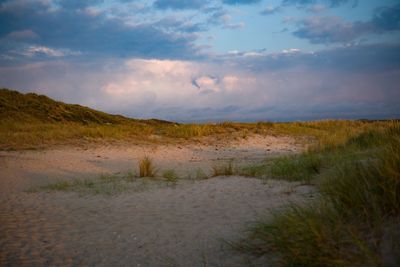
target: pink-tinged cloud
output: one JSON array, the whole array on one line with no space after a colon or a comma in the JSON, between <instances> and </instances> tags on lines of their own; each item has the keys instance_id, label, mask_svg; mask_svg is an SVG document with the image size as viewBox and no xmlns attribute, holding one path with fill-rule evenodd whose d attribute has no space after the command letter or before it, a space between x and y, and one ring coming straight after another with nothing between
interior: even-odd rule
<instances>
[{"instance_id":1,"label":"pink-tinged cloud","mask_svg":"<svg viewBox=\"0 0 400 267\"><path fill-rule=\"evenodd\" d=\"M369 47L345 48L315 53L304 53L292 50L274 54L260 53L256 56L247 56L243 54L228 55L222 60L204 62L198 61L146 59L107 60L91 63L78 63L63 61L53 61L0 68L1 86L39 92L64 101L86 105L105 111L141 118L158 118L181 121L226 120L273 120L327 118L379 118L400 116L400 105L396 99L400 99L400 69L397 46Z\"/></svg>"},{"instance_id":2,"label":"pink-tinged cloud","mask_svg":"<svg viewBox=\"0 0 400 267\"><path fill-rule=\"evenodd\" d=\"M7 34L5 38L15 40L23 40L38 39L39 37L39 35L33 31L28 29L29 30L14 31L8 34Z\"/></svg>"}]
</instances>

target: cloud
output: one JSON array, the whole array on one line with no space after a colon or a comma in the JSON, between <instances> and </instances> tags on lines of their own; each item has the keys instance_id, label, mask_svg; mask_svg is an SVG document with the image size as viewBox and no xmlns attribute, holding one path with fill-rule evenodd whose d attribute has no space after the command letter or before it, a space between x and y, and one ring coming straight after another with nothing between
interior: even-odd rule
<instances>
[{"instance_id":1,"label":"cloud","mask_svg":"<svg viewBox=\"0 0 400 267\"><path fill-rule=\"evenodd\" d=\"M261 0L223 0L224 5L225 4L232 5L238 5L253 4L261 2Z\"/></svg>"},{"instance_id":2,"label":"cloud","mask_svg":"<svg viewBox=\"0 0 400 267\"><path fill-rule=\"evenodd\" d=\"M6 39L19 40L23 40L36 39L40 36L33 31L28 29L28 30L13 31L13 32L8 33L5 37Z\"/></svg>"},{"instance_id":3,"label":"cloud","mask_svg":"<svg viewBox=\"0 0 400 267\"><path fill-rule=\"evenodd\" d=\"M223 25L223 28L228 29L240 29L245 27L245 26L244 22L235 23L231 23L227 22Z\"/></svg>"},{"instance_id":4,"label":"cloud","mask_svg":"<svg viewBox=\"0 0 400 267\"><path fill-rule=\"evenodd\" d=\"M271 6L267 6L264 10L259 13L262 15L272 15L277 13L281 11L282 9L282 7L280 6L275 6L277 7Z\"/></svg>"},{"instance_id":5,"label":"cloud","mask_svg":"<svg viewBox=\"0 0 400 267\"><path fill-rule=\"evenodd\" d=\"M336 7L343 4L348 2L352 2L354 7L356 4L357 6L358 0L283 0L282 4L283 3L285 5L291 5L293 4L301 6L312 5L313 5L318 2L325 2L332 7Z\"/></svg>"},{"instance_id":6,"label":"cloud","mask_svg":"<svg viewBox=\"0 0 400 267\"><path fill-rule=\"evenodd\" d=\"M228 76L224 76L222 82L224 84L224 88L227 90L233 90L237 89L241 82L243 82L238 76L234 75L226 75Z\"/></svg>"},{"instance_id":7,"label":"cloud","mask_svg":"<svg viewBox=\"0 0 400 267\"><path fill-rule=\"evenodd\" d=\"M264 53L257 57L234 56L236 64L248 68L250 73L279 72L285 69L295 68L301 66L316 70L327 71L341 71L350 73L361 72L365 73L382 72L397 72L400 68L400 43L395 44L356 45L324 50L317 52L301 52L296 49L289 49L293 53L287 53L285 50L281 53Z\"/></svg>"},{"instance_id":8,"label":"cloud","mask_svg":"<svg viewBox=\"0 0 400 267\"><path fill-rule=\"evenodd\" d=\"M186 19L179 19L173 16L171 16L162 19L158 21L151 24L151 26L156 27L163 30L167 32L176 33L176 32L191 33L203 32L207 29L206 25L203 23L195 23L190 20L190 18Z\"/></svg>"},{"instance_id":9,"label":"cloud","mask_svg":"<svg viewBox=\"0 0 400 267\"><path fill-rule=\"evenodd\" d=\"M187 58L196 57L198 49L194 44L196 36L191 33L196 30L196 25L187 25L181 27L179 32L164 29L155 23L147 22L148 23L128 24L118 18L108 17L103 11L96 14L85 9L75 9L82 1L72 2L64 8L55 8L47 1L33 1L25 2L16 1L3 4L0 13L0 54L6 55L9 51L33 45L37 46L50 47L54 49L65 49L73 51L81 51L82 56L94 57L94 55L123 57L162 58ZM28 35L32 37L36 35L40 37L27 40L15 38ZM22 33L20 29L31 31ZM11 42L9 36L14 38Z\"/></svg>"},{"instance_id":10,"label":"cloud","mask_svg":"<svg viewBox=\"0 0 400 267\"><path fill-rule=\"evenodd\" d=\"M400 4L394 6L377 8L372 19L368 21L358 21L352 22L346 21L342 18L337 16L328 16L324 17L316 16L303 19L297 22L298 28L292 33L297 37L304 39L308 39L311 43L321 43L325 44L334 43L346 43L351 42L362 36L367 36L373 34L383 34L387 32L400 30Z\"/></svg>"},{"instance_id":11,"label":"cloud","mask_svg":"<svg viewBox=\"0 0 400 267\"><path fill-rule=\"evenodd\" d=\"M307 53L292 49L278 53L269 53L260 50L256 56L248 56L244 53L229 54L217 60L207 62L188 60L133 59L99 59L95 62L84 62L62 61L60 56L57 61L23 64L16 66L0 67L0 86L39 92L64 101L86 105L105 111L143 118L153 117L179 121L236 120L275 120L331 118L383 118L400 116L399 92L400 76L400 44L385 45L381 44L337 48L313 53Z\"/></svg>"},{"instance_id":12,"label":"cloud","mask_svg":"<svg viewBox=\"0 0 400 267\"><path fill-rule=\"evenodd\" d=\"M282 53L286 54L295 53L300 53L300 49L294 48L289 48L291 49L286 49L282 50Z\"/></svg>"},{"instance_id":13,"label":"cloud","mask_svg":"<svg viewBox=\"0 0 400 267\"><path fill-rule=\"evenodd\" d=\"M202 7L206 5L208 1L200 0L156 0L154 3L154 7L158 8L159 9L197 9Z\"/></svg>"},{"instance_id":14,"label":"cloud","mask_svg":"<svg viewBox=\"0 0 400 267\"><path fill-rule=\"evenodd\" d=\"M71 9L81 9L87 7L96 5L100 4L104 2L104 0L84 0L86 1L78 0L56 0L55 3L56 3L62 7L64 8Z\"/></svg>"},{"instance_id":15,"label":"cloud","mask_svg":"<svg viewBox=\"0 0 400 267\"><path fill-rule=\"evenodd\" d=\"M379 29L383 31L389 31L400 30L400 4L398 4L393 6L387 7L381 7L375 10L375 13L372 21L375 26Z\"/></svg>"},{"instance_id":16,"label":"cloud","mask_svg":"<svg viewBox=\"0 0 400 267\"><path fill-rule=\"evenodd\" d=\"M293 32L294 36L304 39L308 39L312 43L328 43L349 42L354 40L360 36L373 31L373 26L371 23L359 22L348 22L344 21L341 17L333 16L328 17L311 17L304 19L299 22L299 28Z\"/></svg>"},{"instance_id":17,"label":"cloud","mask_svg":"<svg viewBox=\"0 0 400 267\"><path fill-rule=\"evenodd\" d=\"M243 22L233 23L232 22L232 18L224 8L218 7L220 8L214 8L208 11L210 13L207 20L207 24L210 25L215 25L220 26L225 29L239 29L244 28L245 24Z\"/></svg>"},{"instance_id":18,"label":"cloud","mask_svg":"<svg viewBox=\"0 0 400 267\"><path fill-rule=\"evenodd\" d=\"M192 85L199 89L200 93L207 93L205 94L211 93L218 92L221 90L219 86L219 80L217 77L209 76L202 76L192 79Z\"/></svg>"},{"instance_id":19,"label":"cloud","mask_svg":"<svg viewBox=\"0 0 400 267\"><path fill-rule=\"evenodd\" d=\"M321 13L327 10L327 6L320 4L316 4L314 5L313 5L307 8L307 11L311 13Z\"/></svg>"},{"instance_id":20,"label":"cloud","mask_svg":"<svg viewBox=\"0 0 400 267\"><path fill-rule=\"evenodd\" d=\"M42 46L31 46L27 48L27 49L20 52L21 54L26 56L31 57L39 55L39 56L44 55L50 57L61 57L73 55L80 55L80 52L75 52L68 50L60 50Z\"/></svg>"}]
</instances>

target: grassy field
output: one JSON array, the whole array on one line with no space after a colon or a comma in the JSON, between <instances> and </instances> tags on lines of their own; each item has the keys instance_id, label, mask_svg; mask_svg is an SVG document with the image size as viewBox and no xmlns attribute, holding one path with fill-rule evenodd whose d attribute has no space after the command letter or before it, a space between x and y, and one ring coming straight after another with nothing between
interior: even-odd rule
<instances>
[{"instance_id":1,"label":"grassy field","mask_svg":"<svg viewBox=\"0 0 400 267\"><path fill-rule=\"evenodd\" d=\"M340 135L331 137L325 136L313 147L303 154L275 159L259 165L246 167L241 171L246 175L259 177L263 176L315 184L320 192L320 200L306 205L293 205L282 212L276 213L272 220L261 221L251 228L248 237L233 245L241 251L276 259L275 266L400 266L400 123L392 122L382 127L366 128L359 134Z\"/></svg>"}]
</instances>

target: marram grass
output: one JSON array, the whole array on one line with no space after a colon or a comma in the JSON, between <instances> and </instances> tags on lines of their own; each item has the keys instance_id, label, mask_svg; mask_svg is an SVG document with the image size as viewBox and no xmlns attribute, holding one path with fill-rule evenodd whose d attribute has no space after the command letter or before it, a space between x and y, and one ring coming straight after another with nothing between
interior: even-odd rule
<instances>
[{"instance_id":1,"label":"marram grass","mask_svg":"<svg viewBox=\"0 0 400 267\"><path fill-rule=\"evenodd\" d=\"M400 128L399 123L394 123L384 130L380 128L351 137L338 146L319 147L312 152L326 159L331 154L337 153L345 155L343 160L334 155L331 167L322 159L324 167L320 169L318 186L320 190L320 197L318 201L307 205L292 205L282 212L276 213L273 218L267 221L261 221L252 228L248 237L240 242L233 244L240 250L258 255L268 255L268 259L274 259L274 265L281 266L400 266ZM307 163L304 168L308 168Z\"/></svg>"}]
</instances>

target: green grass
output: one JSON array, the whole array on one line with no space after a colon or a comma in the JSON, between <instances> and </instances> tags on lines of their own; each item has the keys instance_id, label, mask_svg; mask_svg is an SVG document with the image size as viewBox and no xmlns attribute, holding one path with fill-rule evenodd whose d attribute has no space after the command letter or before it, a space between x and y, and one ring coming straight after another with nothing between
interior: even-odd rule
<instances>
[{"instance_id":1,"label":"green grass","mask_svg":"<svg viewBox=\"0 0 400 267\"><path fill-rule=\"evenodd\" d=\"M32 188L29 192L46 191L53 191L76 192L82 195L95 195L114 196L126 192L140 192L169 186L171 181L162 179L148 179L136 177L129 173L128 174L122 175L104 174L97 178L85 179L77 179L65 181L61 181L36 188Z\"/></svg>"},{"instance_id":2,"label":"green grass","mask_svg":"<svg viewBox=\"0 0 400 267\"><path fill-rule=\"evenodd\" d=\"M229 176L234 175L235 172L234 171L232 162L231 161L228 163L216 166L213 166L213 172L212 177L223 176Z\"/></svg>"},{"instance_id":3,"label":"green grass","mask_svg":"<svg viewBox=\"0 0 400 267\"><path fill-rule=\"evenodd\" d=\"M126 176L122 177L115 175L102 175L98 178L92 179L61 181L44 186L40 187L39 190L48 191L76 191L85 194L93 194L112 195L120 193L128 190L128 184L132 180Z\"/></svg>"},{"instance_id":4,"label":"green grass","mask_svg":"<svg viewBox=\"0 0 400 267\"><path fill-rule=\"evenodd\" d=\"M171 170L166 170L164 171L162 176L166 179L166 181L175 183L176 182L178 181L179 177L174 170L170 169Z\"/></svg>"},{"instance_id":5,"label":"green grass","mask_svg":"<svg viewBox=\"0 0 400 267\"><path fill-rule=\"evenodd\" d=\"M206 174L201 168L197 168L194 173L194 175L190 174L188 177L189 180L204 180L210 178L209 175Z\"/></svg>"},{"instance_id":6,"label":"green grass","mask_svg":"<svg viewBox=\"0 0 400 267\"><path fill-rule=\"evenodd\" d=\"M339 123L339 127L345 127L335 131L338 132L347 132L347 139L338 138L334 135L330 138L324 137L317 142L312 143L304 153L273 158L267 158L264 163L254 165L244 166L239 170L239 174L246 176L268 178L279 179L291 181L300 181L309 183L313 180L318 179L321 173L326 173L332 170L332 167L341 166L342 164L361 160L369 157L375 153L381 144L385 142L385 131L398 127L398 122L387 121L383 124L378 123L376 128L372 129L366 126L363 131L357 130L344 130L348 128ZM319 125L326 122L315 123L311 122L300 125ZM344 123L351 125L351 121ZM335 125L335 122L326 123ZM330 129L330 127L324 127L324 129Z\"/></svg>"},{"instance_id":7,"label":"green grass","mask_svg":"<svg viewBox=\"0 0 400 267\"><path fill-rule=\"evenodd\" d=\"M319 174L321 170L322 164L322 159L320 156L313 153L307 153L300 156L286 157L280 158L275 160L271 166L270 171L271 176L288 180L292 181L297 180L304 181L308 182L313 176Z\"/></svg>"},{"instance_id":8,"label":"green grass","mask_svg":"<svg viewBox=\"0 0 400 267\"><path fill-rule=\"evenodd\" d=\"M268 255L270 259L275 259L275 266L399 266L400 259L400 123L393 123L385 129L377 129L361 133L357 136L351 136L341 144L328 143L323 147L318 144L318 148L314 148L305 154L290 158L278 159L274 166L278 168L277 176L282 174L291 178L297 171L307 179L316 179L320 194L319 201L303 206L293 205L282 212L275 213L272 219L261 221L251 229L248 237L235 245L243 251L259 255Z\"/></svg>"},{"instance_id":9,"label":"green grass","mask_svg":"<svg viewBox=\"0 0 400 267\"><path fill-rule=\"evenodd\" d=\"M267 159L265 163L254 165L245 166L240 169L238 173L241 175L253 177L278 179L290 181L301 181L309 184L313 178L320 173L322 169L328 162L332 163L333 159L332 155L328 156L317 153L308 152L303 154L286 156L271 159Z\"/></svg>"}]
</instances>

